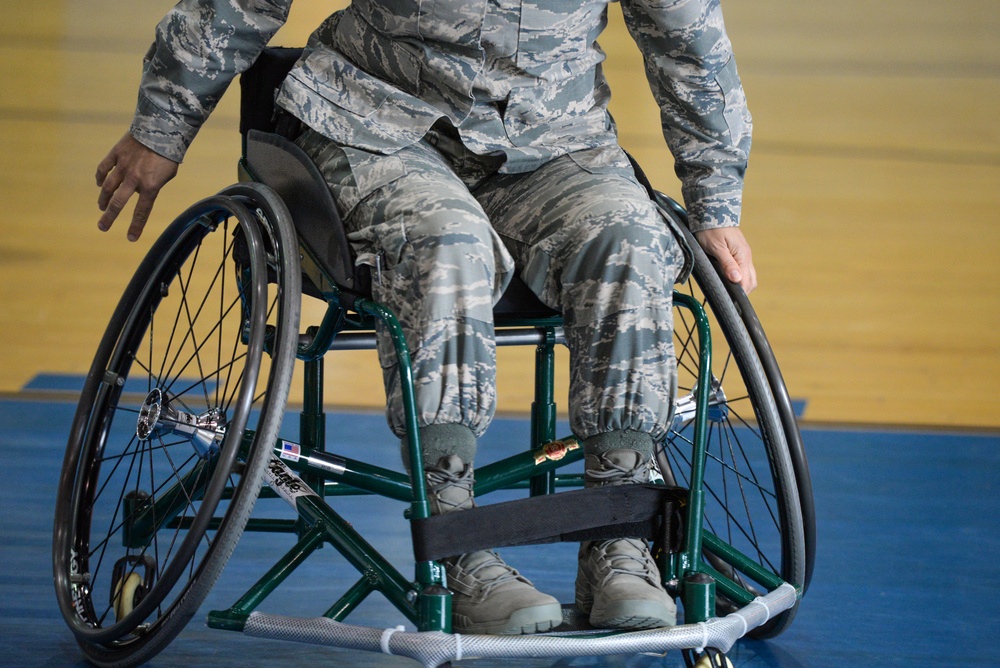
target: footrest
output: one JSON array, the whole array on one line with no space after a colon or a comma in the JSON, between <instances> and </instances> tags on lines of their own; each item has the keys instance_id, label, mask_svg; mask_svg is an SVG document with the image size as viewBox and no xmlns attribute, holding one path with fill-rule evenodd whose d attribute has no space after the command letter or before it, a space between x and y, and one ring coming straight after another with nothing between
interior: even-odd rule
<instances>
[{"instance_id":1,"label":"footrest","mask_svg":"<svg viewBox=\"0 0 1000 668\"><path fill-rule=\"evenodd\" d=\"M460 512L456 512L410 521L416 561L430 561L483 549L535 544L621 538L642 538L659 542L668 553L680 551L683 538L683 523L681 510L686 502L686 490L679 488L648 484L598 487L491 504Z\"/></svg>"},{"instance_id":2,"label":"footrest","mask_svg":"<svg viewBox=\"0 0 1000 668\"><path fill-rule=\"evenodd\" d=\"M293 618L255 612L250 615L243 631L246 636L302 642L409 657L430 668L471 657L484 658L519 658L597 656L649 653L661 654L670 650L711 647L727 652L739 638L795 604L799 592L792 585L782 584L777 590L754 600L751 604L722 618L715 618L703 623L651 630L610 633L606 630L591 636L532 635L520 636L496 636L449 634L438 632L410 632L396 628L384 629L343 624L327 618Z\"/></svg>"}]
</instances>

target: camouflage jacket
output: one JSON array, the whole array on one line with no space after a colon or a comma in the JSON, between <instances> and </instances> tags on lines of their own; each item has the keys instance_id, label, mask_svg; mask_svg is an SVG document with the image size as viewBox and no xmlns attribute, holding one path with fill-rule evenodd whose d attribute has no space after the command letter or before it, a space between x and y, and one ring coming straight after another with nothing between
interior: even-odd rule
<instances>
[{"instance_id":1,"label":"camouflage jacket","mask_svg":"<svg viewBox=\"0 0 1000 668\"><path fill-rule=\"evenodd\" d=\"M606 109L610 94L600 66L605 57L596 40L606 25L607 0L354 0L347 9L336 12L318 28L279 93L278 104L332 140L385 154L419 141L436 121L449 118L469 148L479 153L502 152L506 157L505 171L528 171L559 155L575 152L597 170L609 151L585 151L617 144L614 124ZM647 77L661 112L664 135L672 152L693 229L738 225L743 179L750 147L751 123L718 0L620 0L628 28L644 56ZM292 0L182 0L157 27L156 40L147 54L132 133L140 142L178 162L232 79L250 65L286 18Z\"/></svg>"}]
</instances>

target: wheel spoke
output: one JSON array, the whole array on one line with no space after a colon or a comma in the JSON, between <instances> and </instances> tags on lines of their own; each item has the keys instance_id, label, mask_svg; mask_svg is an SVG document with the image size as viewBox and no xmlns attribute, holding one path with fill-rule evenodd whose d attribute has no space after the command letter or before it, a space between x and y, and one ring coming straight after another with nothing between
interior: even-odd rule
<instances>
[{"instance_id":1,"label":"wheel spoke","mask_svg":"<svg viewBox=\"0 0 1000 668\"><path fill-rule=\"evenodd\" d=\"M282 218L280 232L270 232L272 211L246 217L247 209L231 196L222 195L197 203L164 231L132 278L106 330L83 390L72 429L57 500L54 553L56 592L66 620L87 656L99 665L136 665L150 658L175 636L201 603L235 545L255 499L267 461L265 448L253 447L244 461L242 434L251 431L266 443L276 438L293 369L297 339L301 271L290 221ZM268 284L264 239L275 248L273 272L280 284L273 292ZM267 414L254 408L274 387L278 389ZM264 341L276 351L265 374ZM272 334L261 330L273 316L282 323ZM240 235L231 234L231 218L242 218ZM247 237L247 253L236 253L235 242ZM232 276L235 257L249 263ZM253 184L234 187L255 193ZM269 202L270 190L259 195Z\"/></svg>"}]
</instances>

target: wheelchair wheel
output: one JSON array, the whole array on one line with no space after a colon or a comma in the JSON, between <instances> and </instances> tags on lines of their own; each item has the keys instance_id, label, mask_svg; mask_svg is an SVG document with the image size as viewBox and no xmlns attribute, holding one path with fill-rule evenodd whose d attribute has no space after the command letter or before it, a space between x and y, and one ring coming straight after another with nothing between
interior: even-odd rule
<instances>
[{"instance_id":1,"label":"wheelchair wheel","mask_svg":"<svg viewBox=\"0 0 1000 668\"><path fill-rule=\"evenodd\" d=\"M89 660L101 666L131 666L147 661L171 641L194 614L228 560L257 498L266 462L280 426L295 359L300 297L297 243L281 201L261 187L244 184L194 205L167 228L138 268L111 319L88 376L72 426L59 485L54 528L53 559L56 594L63 615Z\"/></svg>"},{"instance_id":2,"label":"wheelchair wheel","mask_svg":"<svg viewBox=\"0 0 1000 668\"><path fill-rule=\"evenodd\" d=\"M703 304L712 323L713 355L707 455L704 486L705 504L704 529L756 561L759 565L793 585L804 586L810 568L806 558L806 532L795 470L782 418L756 348L721 278L692 235L687 234L696 258L692 278L680 291L693 295ZM678 363L678 394L677 411L671 432L658 452L658 461L667 483L688 487L691 467L691 450L694 439L694 394L698 378L699 351L696 326L686 309L675 309L675 344ZM706 563L735 583L742 596L729 596L717 588L717 609L721 615L741 606L739 598L766 593L762 586L706 547L704 556ZM797 611L797 605L749 633L753 638L775 637L789 626Z\"/></svg>"},{"instance_id":3,"label":"wheelchair wheel","mask_svg":"<svg viewBox=\"0 0 1000 668\"><path fill-rule=\"evenodd\" d=\"M746 327L767 377L783 427L796 481L803 520L805 551L805 578L802 586L803 594L808 590L815 562L816 536L815 510L812 483L805 448L792 402L772 349L754 309L742 288L726 281L725 286Z\"/></svg>"}]
</instances>

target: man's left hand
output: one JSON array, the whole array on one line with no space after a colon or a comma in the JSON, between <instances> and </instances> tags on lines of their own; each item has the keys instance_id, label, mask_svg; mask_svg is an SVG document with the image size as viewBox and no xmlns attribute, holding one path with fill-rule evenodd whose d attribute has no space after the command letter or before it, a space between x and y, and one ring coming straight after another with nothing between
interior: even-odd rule
<instances>
[{"instance_id":1,"label":"man's left hand","mask_svg":"<svg viewBox=\"0 0 1000 668\"><path fill-rule=\"evenodd\" d=\"M719 262L724 276L729 280L740 285L748 295L757 285L757 278L750 247L739 227L724 227L696 232L695 236L705 251Z\"/></svg>"}]
</instances>

